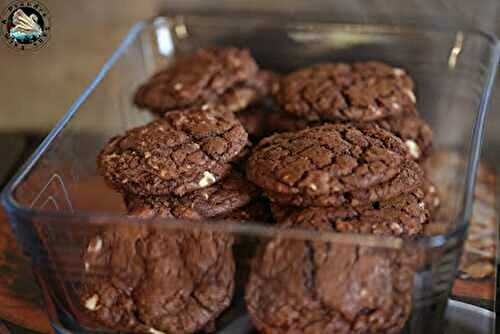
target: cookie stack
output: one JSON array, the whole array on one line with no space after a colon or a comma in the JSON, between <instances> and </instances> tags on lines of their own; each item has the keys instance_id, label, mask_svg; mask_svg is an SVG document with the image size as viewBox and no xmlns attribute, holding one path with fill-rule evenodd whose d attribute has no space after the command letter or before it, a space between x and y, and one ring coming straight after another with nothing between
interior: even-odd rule
<instances>
[{"instance_id":1,"label":"cookie stack","mask_svg":"<svg viewBox=\"0 0 500 334\"><path fill-rule=\"evenodd\" d=\"M98 170L111 187L122 194L129 215L150 219L158 217L188 220L222 219L253 220L268 220L269 205L259 199L260 190L246 179L241 170L241 160L248 148L248 135L233 113L256 101L271 91L275 82L272 72L260 71L248 51L231 48L203 49L178 61L154 76L137 91L135 101L138 106L146 107L161 117L151 123L132 129L108 142L97 159ZM91 239L83 253L84 269L81 291L81 304L92 318L108 329L131 332L154 333L193 333L213 325L213 321L229 306L233 296L235 267L232 247L233 238L228 234L190 229L169 230L154 224L124 225L110 227Z\"/></svg>"},{"instance_id":2,"label":"cookie stack","mask_svg":"<svg viewBox=\"0 0 500 334\"><path fill-rule=\"evenodd\" d=\"M433 133L417 112L413 81L404 71L378 62L322 64L303 69L280 78L272 72L260 69L248 51L235 48L208 48L180 58L139 87L134 99L135 104L160 116L155 121L112 138L97 158L98 170L111 187L122 194L129 214L149 219L158 217L186 220L228 219L239 221L274 221L280 229L295 228L327 232L359 233L414 238L419 236L430 217L429 204L436 202L419 164L429 154ZM81 304L92 318L108 329L144 333L192 333L213 327L213 323L231 302L235 283L235 262L232 249L233 239L227 234L189 229L165 230L154 224L128 226L124 224L111 227L91 239L83 253L85 272L82 281ZM247 308L257 329L265 333L398 333L410 314L415 255L402 250L376 249L363 246L283 239L279 237L265 244L255 257L246 285Z\"/></svg>"},{"instance_id":3,"label":"cookie stack","mask_svg":"<svg viewBox=\"0 0 500 334\"><path fill-rule=\"evenodd\" d=\"M430 152L432 137L430 128L417 113L412 81L405 71L376 62L351 64L323 64L300 70L284 77L275 96L278 111L261 110L261 114L272 113L276 115L269 128L253 125L247 128L254 137L265 135L254 148L247 162L247 178L264 190L272 203L273 215L281 228L293 227L324 232L344 232L416 238L423 233L423 228L430 218L429 202L435 204L433 186L427 181L419 164ZM256 327L264 333L400 333L411 311L412 284L416 261L414 252L317 241L303 241L277 238L266 245L254 260L246 292L248 310ZM251 115L244 115L241 119L245 121Z\"/></svg>"},{"instance_id":4,"label":"cookie stack","mask_svg":"<svg viewBox=\"0 0 500 334\"><path fill-rule=\"evenodd\" d=\"M322 210L328 215L333 211L332 225L336 231L343 231L411 237L419 236L429 218L429 210L425 203L432 186L425 179L419 164L429 153L432 141L432 130L417 113L413 82L403 70L376 62L349 64L338 63L314 65L283 77L279 88L274 95L280 112L262 111L278 115L273 120L271 128L288 131L263 138L253 150L247 164L247 178L264 190L273 203L273 210L278 222L283 218L283 211ZM276 121L279 116L282 121Z\"/></svg>"}]
</instances>

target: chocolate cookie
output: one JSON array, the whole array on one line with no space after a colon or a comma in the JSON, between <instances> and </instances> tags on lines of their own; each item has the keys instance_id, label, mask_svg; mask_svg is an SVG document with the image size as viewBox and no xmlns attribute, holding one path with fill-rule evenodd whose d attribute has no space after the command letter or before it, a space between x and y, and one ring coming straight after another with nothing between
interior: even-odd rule
<instances>
[{"instance_id":1,"label":"chocolate cookie","mask_svg":"<svg viewBox=\"0 0 500 334\"><path fill-rule=\"evenodd\" d=\"M405 114L397 117L391 117L378 121L377 124L381 127L391 132L403 140L407 146L412 157L416 160L420 160L428 155L432 146L432 131L429 125L421 117L416 114Z\"/></svg>"},{"instance_id":2,"label":"chocolate cookie","mask_svg":"<svg viewBox=\"0 0 500 334\"><path fill-rule=\"evenodd\" d=\"M132 225L114 225L91 240L84 252L85 273L82 279L81 304L93 319L109 330L127 332L154 333L193 333L201 329L218 317L229 305L233 296L235 266L232 251L232 240L230 236L208 231L188 231L164 229L157 225L150 224Z\"/></svg>"},{"instance_id":3,"label":"chocolate cookie","mask_svg":"<svg viewBox=\"0 0 500 334\"><path fill-rule=\"evenodd\" d=\"M355 206L358 202L375 201L389 198L414 189L420 185L423 174L419 166L408 159L409 155L406 147L401 140L388 132L374 125L328 124L296 132L279 134L264 139L257 145L247 163L247 178L264 189L274 201L301 206L317 205L322 206L343 205L346 201Z\"/></svg>"},{"instance_id":4,"label":"chocolate cookie","mask_svg":"<svg viewBox=\"0 0 500 334\"><path fill-rule=\"evenodd\" d=\"M252 102L276 89L276 77L270 72L266 71L258 72L258 67L248 51L230 47L228 48L215 48L201 49L192 55L180 57L170 66L156 74L138 89L134 101L140 107L161 113L171 110L189 107L200 107L205 104L220 107L230 111L235 111L245 107Z\"/></svg>"},{"instance_id":5,"label":"chocolate cookie","mask_svg":"<svg viewBox=\"0 0 500 334\"><path fill-rule=\"evenodd\" d=\"M415 260L412 253L400 250L341 244L319 241L308 241L278 238L267 244L260 254L255 258L246 291L247 307L254 324L261 333L271 334L300 333L310 334L319 333L399 333L409 316L411 308L412 284L415 267ZM330 226L310 221L300 225L289 225L284 227L297 227L318 230L324 232L333 231Z\"/></svg>"},{"instance_id":6,"label":"chocolate cookie","mask_svg":"<svg viewBox=\"0 0 500 334\"><path fill-rule=\"evenodd\" d=\"M217 217L214 219L227 220L231 220L237 222L250 222L265 223L272 222L273 218L270 206L267 200L263 198L258 198L247 205L234 210Z\"/></svg>"},{"instance_id":7,"label":"chocolate cookie","mask_svg":"<svg viewBox=\"0 0 500 334\"><path fill-rule=\"evenodd\" d=\"M415 96L413 92L413 82L403 69L391 67L385 64L377 62L367 62L365 63L355 63L351 65L342 63L328 63L315 65L292 73L282 79L276 97L283 110L309 120L333 120L367 122L408 112L415 112Z\"/></svg>"},{"instance_id":8,"label":"chocolate cookie","mask_svg":"<svg viewBox=\"0 0 500 334\"><path fill-rule=\"evenodd\" d=\"M208 187L191 192L181 197L172 195L156 196L140 196L129 194L125 194L125 201L129 214L146 218L162 217L163 218L198 219L208 218L233 212L235 210L246 206L251 200L257 196L259 192L257 188L237 173L233 172L222 180Z\"/></svg>"},{"instance_id":9,"label":"chocolate cookie","mask_svg":"<svg viewBox=\"0 0 500 334\"><path fill-rule=\"evenodd\" d=\"M265 97L278 90L279 84L279 76L272 71L260 70L256 76L243 83L237 85L229 89L216 100L212 101L206 101L203 105L204 108L212 108L218 110L236 112L244 109L250 105L259 101Z\"/></svg>"},{"instance_id":10,"label":"chocolate cookie","mask_svg":"<svg viewBox=\"0 0 500 334\"><path fill-rule=\"evenodd\" d=\"M241 111L235 115L243 126L249 135L250 139L254 142L257 142L263 138L276 133L301 130L307 128L310 124L306 120L278 110L268 106L254 106Z\"/></svg>"},{"instance_id":11,"label":"chocolate cookie","mask_svg":"<svg viewBox=\"0 0 500 334\"><path fill-rule=\"evenodd\" d=\"M275 205L272 206L273 215L280 224L304 224L309 221L313 221L319 224L325 224L331 226L333 230L340 232L381 235L388 235L406 237L414 237L421 234L426 223L428 223L430 214L426 204L426 195L422 189L417 189L411 192L402 194L388 200L366 204L357 207L345 206L336 208L332 207L315 207L303 208Z\"/></svg>"},{"instance_id":12,"label":"chocolate cookie","mask_svg":"<svg viewBox=\"0 0 500 334\"><path fill-rule=\"evenodd\" d=\"M128 131L122 136L115 137L104 147L98 158L98 169L112 187L121 192L128 192L139 195L162 195L171 193L182 195L191 191L209 186L226 175L230 169L228 163L237 156L247 142L247 135L240 123L235 119L233 114L193 109L188 111L182 111L169 113L168 117Z\"/></svg>"}]
</instances>

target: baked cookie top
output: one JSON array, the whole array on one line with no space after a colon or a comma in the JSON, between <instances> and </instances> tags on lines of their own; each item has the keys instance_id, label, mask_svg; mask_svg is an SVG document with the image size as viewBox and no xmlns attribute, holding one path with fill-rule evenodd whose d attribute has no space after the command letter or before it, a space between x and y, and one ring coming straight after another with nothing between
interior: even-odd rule
<instances>
[{"instance_id":1,"label":"baked cookie top","mask_svg":"<svg viewBox=\"0 0 500 334\"><path fill-rule=\"evenodd\" d=\"M134 100L139 107L146 108L159 112L188 107L199 106L207 102L216 100L234 86L243 84L256 76L258 69L257 65L248 51L232 47L225 48L212 48L200 49L191 55L181 56L166 68L155 74L137 90Z\"/></svg>"},{"instance_id":2,"label":"baked cookie top","mask_svg":"<svg viewBox=\"0 0 500 334\"><path fill-rule=\"evenodd\" d=\"M403 142L392 134L374 125L327 124L295 132L283 133L263 139L254 149L247 163L247 178L268 192L304 199L304 205L313 205L330 197L333 202L341 203L338 199L351 197L354 192L359 199L373 197L373 188L379 184L385 188L403 172L413 175L414 183L413 188L419 184L422 172L417 165L408 160L409 153ZM391 189L386 189L392 197L397 194L393 184ZM318 205L331 205L331 203L318 203ZM397 190L404 190L399 186Z\"/></svg>"},{"instance_id":3,"label":"baked cookie top","mask_svg":"<svg viewBox=\"0 0 500 334\"><path fill-rule=\"evenodd\" d=\"M276 94L276 98L284 111L291 113L309 120L333 120L365 122L401 114L405 112L414 112L416 99L413 90L413 82L403 69L392 67L380 62L350 63L327 63L314 65L294 72L284 77L280 83L280 89Z\"/></svg>"},{"instance_id":4,"label":"baked cookie top","mask_svg":"<svg viewBox=\"0 0 500 334\"><path fill-rule=\"evenodd\" d=\"M115 189L122 192L128 192L140 195L162 195L172 193L179 195L211 185L227 174L231 167L226 164L238 155L247 142L247 134L241 125L234 117L233 113L222 113L209 110L194 109L169 113L168 117L154 121L146 125L129 130L124 135L112 138L101 152L98 158L98 167L100 172Z\"/></svg>"}]
</instances>

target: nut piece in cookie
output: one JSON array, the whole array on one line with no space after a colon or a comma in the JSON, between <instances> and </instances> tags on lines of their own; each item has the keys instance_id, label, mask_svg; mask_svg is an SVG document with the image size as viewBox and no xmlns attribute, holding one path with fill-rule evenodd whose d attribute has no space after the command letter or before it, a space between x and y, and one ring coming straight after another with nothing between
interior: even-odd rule
<instances>
[{"instance_id":1,"label":"nut piece in cookie","mask_svg":"<svg viewBox=\"0 0 500 334\"><path fill-rule=\"evenodd\" d=\"M145 218L153 218L157 217L168 218L191 219L199 219L208 218L229 213L245 206L254 198L259 194L258 189L238 173L232 172L231 174L220 181L208 187L202 189L196 190L181 197L172 195L154 196L139 196L131 194L125 194L125 200L126 206L130 215L139 216Z\"/></svg>"},{"instance_id":2,"label":"nut piece in cookie","mask_svg":"<svg viewBox=\"0 0 500 334\"><path fill-rule=\"evenodd\" d=\"M351 121L364 122L371 121L408 112L415 112L415 97L413 93L413 82L404 70L395 68L379 62L353 63L352 64L336 63L318 64L292 73L282 79L280 83L280 88L276 95L277 100L284 111L309 120Z\"/></svg>"},{"instance_id":3,"label":"nut piece in cookie","mask_svg":"<svg viewBox=\"0 0 500 334\"><path fill-rule=\"evenodd\" d=\"M173 112L166 118L157 120L146 125L129 130L122 136L115 137L104 147L98 158L98 169L112 187L121 192L142 195L158 195L171 194L182 195L191 191L209 186L224 177L230 170L228 163L238 155L247 142L247 135L240 123L235 119L233 114L199 110L194 109L189 111Z\"/></svg>"},{"instance_id":4,"label":"nut piece in cookie","mask_svg":"<svg viewBox=\"0 0 500 334\"><path fill-rule=\"evenodd\" d=\"M232 251L232 236L206 231L189 231L165 229L153 224L137 225L116 225L109 228L96 237L102 241L102 249L98 252L84 251L83 259L88 268L82 278L82 286L80 292L81 305L96 322L110 330L128 332L153 333L193 333L203 328L219 316L229 305L233 296L235 266Z\"/></svg>"},{"instance_id":5,"label":"nut piece in cookie","mask_svg":"<svg viewBox=\"0 0 500 334\"><path fill-rule=\"evenodd\" d=\"M411 312L412 284L416 264L411 252L393 249L385 249L320 241L277 238L269 242L254 260L246 291L247 307L253 322L260 332L269 334L302 333L310 334L319 333L400 333ZM318 230L324 232L333 231L329 225L306 222L302 224L283 226Z\"/></svg>"},{"instance_id":6,"label":"nut piece in cookie","mask_svg":"<svg viewBox=\"0 0 500 334\"><path fill-rule=\"evenodd\" d=\"M347 202L352 205L358 205L363 202L387 199L412 190L420 185L423 173L418 165L410 160L407 148L400 139L375 125L327 124L296 132L279 134L263 139L252 152L247 164L247 175L248 179L266 190L271 199L280 203L301 206L317 205L322 206L338 206Z\"/></svg>"},{"instance_id":7,"label":"nut piece in cookie","mask_svg":"<svg viewBox=\"0 0 500 334\"><path fill-rule=\"evenodd\" d=\"M279 82L278 76L270 71L259 71L256 63L247 50L242 50L235 48L229 47L227 48L213 48L201 49L192 55L180 57L172 65L157 73L137 90L134 101L139 107L148 109L160 113L182 108L195 107L213 108L226 111L238 111L259 100L277 89Z\"/></svg>"}]
</instances>

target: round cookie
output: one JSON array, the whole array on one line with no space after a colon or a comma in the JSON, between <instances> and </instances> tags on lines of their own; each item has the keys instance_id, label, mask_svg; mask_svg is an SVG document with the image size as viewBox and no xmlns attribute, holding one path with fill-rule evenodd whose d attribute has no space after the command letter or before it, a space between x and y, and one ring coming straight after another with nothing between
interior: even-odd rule
<instances>
[{"instance_id":1,"label":"round cookie","mask_svg":"<svg viewBox=\"0 0 500 334\"><path fill-rule=\"evenodd\" d=\"M320 241L277 238L269 242L254 260L246 291L247 308L254 324L259 332L269 334L302 333L306 334L325 333L400 333L411 311L412 285L416 263L413 253L401 250L360 246ZM300 225L287 225L283 227L296 227L326 232L333 231L330 226L310 220Z\"/></svg>"},{"instance_id":2,"label":"round cookie","mask_svg":"<svg viewBox=\"0 0 500 334\"><path fill-rule=\"evenodd\" d=\"M165 229L153 224L114 225L92 239L84 251L83 258L85 267L80 296L81 305L95 321L109 330L125 332L186 334L196 332L209 324L221 314L230 304L233 295L235 266L232 251L232 236L206 231L189 231Z\"/></svg>"},{"instance_id":3,"label":"round cookie","mask_svg":"<svg viewBox=\"0 0 500 334\"><path fill-rule=\"evenodd\" d=\"M179 57L172 65L157 73L137 90L134 100L135 104L142 108L146 108L158 112L163 112L176 109L202 105L210 101L215 101L229 89L252 79L256 76L258 67L248 51L229 47L227 48L214 48L200 49L192 55Z\"/></svg>"},{"instance_id":4,"label":"round cookie","mask_svg":"<svg viewBox=\"0 0 500 334\"><path fill-rule=\"evenodd\" d=\"M247 135L240 123L235 119L233 114L193 109L188 111L171 112L168 118L160 119L143 126L129 130L123 136L113 137L101 152L98 158L98 169L112 187L121 192L142 195L162 195L172 193L180 196L191 191L209 186L227 175L231 167L228 163L238 155L247 142Z\"/></svg>"},{"instance_id":5,"label":"round cookie","mask_svg":"<svg viewBox=\"0 0 500 334\"><path fill-rule=\"evenodd\" d=\"M327 124L296 132L279 134L263 139L252 152L247 164L247 175L248 179L266 190L272 199L279 202L303 206L314 205L327 206L344 204L345 200L356 206L356 201L379 200L396 196L405 191L411 191L421 183L422 172L419 166L408 159L409 154L403 142L392 134L374 125ZM290 203L291 199L301 203Z\"/></svg>"},{"instance_id":6,"label":"round cookie","mask_svg":"<svg viewBox=\"0 0 500 334\"><path fill-rule=\"evenodd\" d=\"M403 69L395 68L379 62L367 62L365 63L355 63L351 65L343 63L330 63L318 64L292 73L282 79L280 83L280 88L275 97L284 111L309 120L349 121L366 122L415 111L415 96L413 92L413 82Z\"/></svg>"},{"instance_id":7,"label":"round cookie","mask_svg":"<svg viewBox=\"0 0 500 334\"><path fill-rule=\"evenodd\" d=\"M406 114L395 117L390 117L376 122L379 126L389 131L402 139L407 146L413 159L420 160L427 157L432 147L432 128L417 114Z\"/></svg>"},{"instance_id":8,"label":"round cookie","mask_svg":"<svg viewBox=\"0 0 500 334\"><path fill-rule=\"evenodd\" d=\"M126 206L130 215L139 216L145 218L153 218L157 217L168 218L193 219L197 220L230 213L249 204L253 198L257 196L259 192L257 188L236 172L232 172L231 174L220 181L208 187L202 189L196 190L181 197L171 195L157 196L138 196L130 194L125 194L125 200Z\"/></svg>"}]
</instances>

